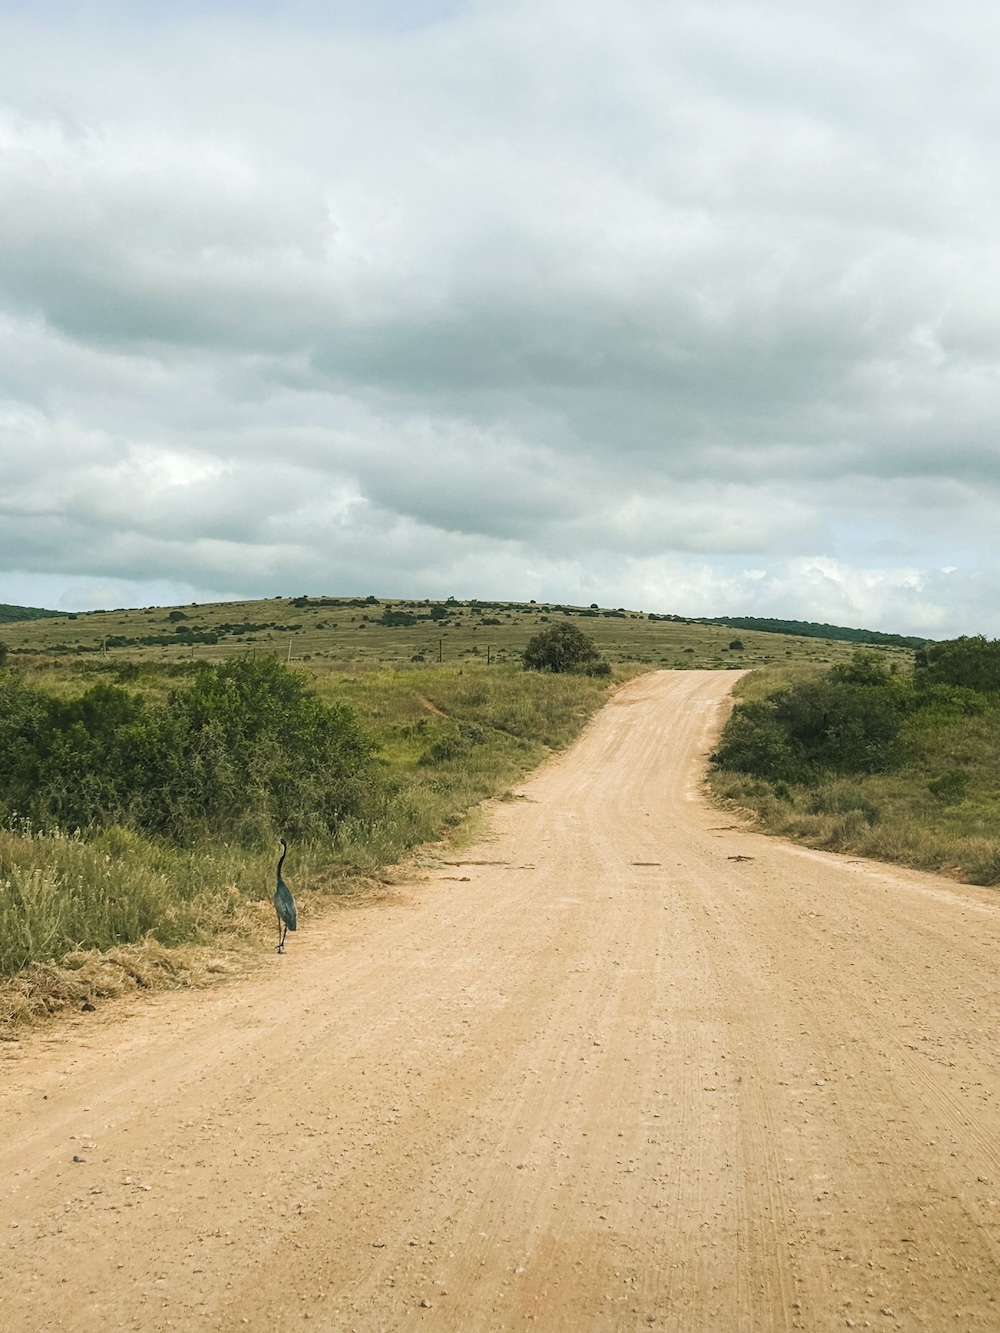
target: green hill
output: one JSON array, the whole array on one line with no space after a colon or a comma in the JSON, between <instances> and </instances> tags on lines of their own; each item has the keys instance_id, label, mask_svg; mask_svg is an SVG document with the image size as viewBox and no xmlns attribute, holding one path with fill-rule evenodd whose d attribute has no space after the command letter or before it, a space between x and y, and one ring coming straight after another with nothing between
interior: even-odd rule
<instances>
[{"instance_id":1,"label":"green hill","mask_svg":"<svg viewBox=\"0 0 1000 1333\"><path fill-rule=\"evenodd\" d=\"M712 618L699 618L699 623L721 625L734 628L828 640L836 640L868 644L882 644L903 647L919 648L932 641L925 637L909 636L821 623L768 618L723 616Z\"/></svg>"},{"instance_id":2,"label":"green hill","mask_svg":"<svg viewBox=\"0 0 1000 1333\"><path fill-rule=\"evenodd\" d=\"M238 602L80 612L4 625L2 637L11 655L34 654L62 660L92 656L141 662L220 661L233 654L266 653L332 670L351 671L373 667L455 663L518 664L529 639L547 626L569 622L580 626L607 661L671 668L747 669L789 659L828 665L851 656L857 641L774 631L778 622L765 622L771 633L742 629L736 635L730 625L625 608L471 599L381 599L371 596L299 596ZM898 657L900 667L910 668L913 649L888 637L876 646L881 652Z\"/></svg>"}]
</instances>

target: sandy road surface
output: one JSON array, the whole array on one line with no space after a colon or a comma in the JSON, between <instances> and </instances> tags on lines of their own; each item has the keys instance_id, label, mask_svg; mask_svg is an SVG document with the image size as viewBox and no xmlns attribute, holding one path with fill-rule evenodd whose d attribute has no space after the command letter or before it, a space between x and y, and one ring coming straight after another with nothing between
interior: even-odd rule
<instances>
[{"instance_id":1,"label":"sandy road surface","mask_svg":"<svg viewBox=\"0 0 1000 1333\"><path fill-rule=\"evenodd\" d=\"M573 749L528 781L521 800L496 809L492 837L392 903L340 915L298 938L262 973L217 991L162 996L122 1013L97 1013L0 1053L1 1325L5 1330L319 1329L467 1331L660 1329L691 1333L804 1328L1000 1329L1000 1158L996 1045L1000 898L928 876L803 851L734 828L698 794L702 757L717 725L731 676L691 672L645 676L621 691Z\"/></svg>"}]
</instances>

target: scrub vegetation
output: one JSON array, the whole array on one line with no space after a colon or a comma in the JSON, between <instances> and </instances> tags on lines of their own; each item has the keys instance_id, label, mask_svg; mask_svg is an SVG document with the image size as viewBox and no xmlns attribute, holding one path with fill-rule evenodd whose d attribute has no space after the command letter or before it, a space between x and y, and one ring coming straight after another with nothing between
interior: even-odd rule
<instances>
[{"instance_id":1,"label":"scrub vegetation","mask_svg":"<svg viewBox=\"0 0 1000 1333\"><path fill-rule=\"evenodd\" d=\"M292 841L286 870L306 920L322 895L342 897L391 878L391 867L419 845L456 836L469 812L485 798L500 796L549 753L570 743L616 682L648 667L739 669L758 664L843 663L853 649L845 643L746 631L737 638L725 627L613 608L468 601L393 601L370 597L298 597L259 602L11 618L2 626L8 664L0 669L0 975L16 979L1 990L0 1018L203 971L225 969L219 949L261 936L272 925L270 902L278 834ZM888 665L909 657L891 644L878 651Z\"/></svg>"},{"instance_id":2,"label":"scrub vegetation","mask_svg":"<svg viewBox=\"0 0 1000 1333\"><path fill-rule=\"evenodd\" d=\"M796 837L812 845L944 872L984 886L1000 882L1000 642L972 637L924 646L914 654L912 671L902 672L871 651L859 651L852 661L823 670L812 667L754 672L737 685L740 698L719 741L711 781L716 795L752 811L766 831Z\"/></svg>"},{"instance_id":3,"label":"scrub vegetation","mask_svg":"<svg viewBox=\"0 0 1000 1333\"><path fill-rule=\"evenodd\" d=\"M548 753L568 743L606 696L608 680L570 674L546 678L510 667L385 670L349 676L327 670L299 671L268 657L243 657L163 675L155 666L71 669L25 674L9 668L0 678L0 975L66 960L81 967L93 952L150 940L167 947L258 932L261 914L253 907L270 890L279 832L291 838L295 888L308 913L311 888L341 894L376 879L411 848L457 828L471 807L504 791Z\"/></svg>"}]
</instances>

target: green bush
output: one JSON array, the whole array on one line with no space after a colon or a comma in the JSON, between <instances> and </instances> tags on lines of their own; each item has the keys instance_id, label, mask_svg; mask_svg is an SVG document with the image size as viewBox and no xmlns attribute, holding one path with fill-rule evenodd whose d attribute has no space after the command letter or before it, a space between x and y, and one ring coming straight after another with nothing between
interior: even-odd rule
<instances>
[{"instance_id":1,"label":"green bush","mask_svg":"<svg viewBox=\"0 0 1000 1333\"><path fill-rule=\"evenodd\" d=\"M911 702L907 688L892 678L874 654L859 653L852 664L831 669L822 679L802 681L767 698L738 705L731 716L712 760L722 769L744 772L775 781L805 782L823 773L844 774L875 773L894 767L901 757L899 735Z\"/></svg>"},{"instance_id":2,"label":"green bush","mask_svg":"<svg viewBox=\"0 0 1000 1333\"><path fill-rule=\"evenodd\" d=\"M785 730L805 769L845 773L883 772L899 760L898 738L906 712L906 701L900 691L877 685L863 685L832 679L826 682L803 683L775 703L776 720Z\"/></svg>"},{"instance_id":3,"label":"green bush","mask_svg":"<svg viewBox=\"0 0 1000 1333\"><path fill-rule=\"evenodd\" d=\"M892 676L883 658L876 653L864 650L857 650L848 662L836 664L829 669L828 676L831 681L854 685L883 687L891 685Z\"/></svg>"},{"instance_id":4,"label":"green bush","mask_svg":"<svg viewBox=\"0 0 1000 1333\"><path fill-rule=\"evenodd\" d=\"M556 673L578 671L597 661L599 654L594 642L577 627L569 623L561 623L539 632L528 641L523 653L524 669Z\"/></svg>"},{"instance_id":5,"label":"green bush","mask_svg":"<svg viewBox=\"0 0 1000 1333\"><path fill-rule=\"evenodd\" d=\"M961 637L956 640L929 644L915 653L915 677L918 688L934 685L946 685L964 687L983 693L1000 693L1000 640L989 641L982 635Z\"/></svg>"},{"instance_id":6,"label":"green bush","mask_svg":"<svg viewBox=\"0 0 1000 1333\"><path fill-rule=\"evenodd\" d=\"M345 814L357 814L364 802L371 749L345 706L327 707L307 689L303 679L271 657L258 659L234 658L220 665L200 667L189 685L171 693L164 705L150 705L141 695L104 682L91 687L78 699L66 701L41 695L7 672L0 682L0 813L8 820L25 817L37 826L91 830L119 824L186 843L207 835L251 843L282 833L291 836L334 831Z\"/></svg>"},{"instance_id":7,"label":"green bush","mask_svg":"<svg viewBox=\"0 0 1000 1333\"><path fill-rule=\"evenodd\" d=\"M713 763L721 769L749 774L774 780L795 781L799 777L800 764L789 743L789 737L777 718L772 703L768 701L749 701L736 707L728 720L718 747L712 757Z\"/></svg>"},{"instance_id":8,"label":"green bush","mask_svg":"<svg viewBox=\"0 0 1000 1333\"><path fill-rule=\"evenodd\" d=\"M856 783L841 781L832 782L811 790L807 802L806 808L809 814L830 815L859 815L867 825L875 825L880 821L881 815L877 805L862 794Z\"/></svg>"},{"instance_id":9,"label":"green bush","mask_svg":"<svg viewBox=\"0 0 1000 1333\"><path fill-rule=\"evenodd\" d=\"M447 727L419 757L418 763L423 766L439 764L458 758L474 746L486 744L490 738L486 730L482 727L471 723L460 722L457 724L449 723Z\"/></svg>"},{"instance_id":10,"label":"green bush","mask_svg":"<svg viewBox=\"0 0 1000 1333\"><path fill-rule=\"evenodd\" d=\"M922 682L917 699L920 713L936 719L961 716L981 716L986 712L989 700L985 695L969 687L943 684L922 685Z\"/></svg>"}]
</instances>

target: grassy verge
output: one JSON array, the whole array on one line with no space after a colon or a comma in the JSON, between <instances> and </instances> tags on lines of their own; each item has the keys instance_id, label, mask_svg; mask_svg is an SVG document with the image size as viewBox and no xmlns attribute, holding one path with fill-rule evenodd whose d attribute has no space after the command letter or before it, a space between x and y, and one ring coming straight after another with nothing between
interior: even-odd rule
<instances>
[{"instance_id":1,"label":"grassy verge","mask_svg":"<svg viewBox=\"0 0 1000 1333\"><path fill-rule=\"evenodd\" d=\"M816 848L856 854L946 874L963 881L984 885L1000 885L1000 707L995 696L983 696L981 710L971 715L953 707L923 707L905 719L900 738L900 762L887 772L821 775L806 782L777 781L713 767L708 780L716 799L750 813L762 831L793 838ZM764 669L753 673L737 684L736 696L758 702L804 678L808 668L793 672Z\"/></svg>"},{"instance_id":2,"label":"grassy verge","mask_svg":"<svg viewBox=\"0 0 1000 1333\"><path fill-rule=\"evenodd\" d=\"M233 969L250 943L258 949L272 927L273 849L213 840L183 848L115 825L89 837L21 826L0 832L0 977L0 1025L137 986L184 984ZM444 667L431 670L384 670L345 677L316 665L311 684L326 704L348 704L363 730L377 742L376 779L365 811L344 820L334 835L294 841L284 870L306 919L326 901L356 894L417 846L455 830L471 810L488 797L501 795L550 752L569 744L608 695L609 682L596 677L540 675L503 667ZM74 698L88 682L69 671L49 677L59 698ZM163 681L149 681L151 694L164 691Z\"/></svg>"},{"instance_id":3,"label":"grassy verge","mask_svg":"<svg viewBox=\"0 0 1000 1333\"><path fill-rule=\"evenodd\" d=\"M565 747L607 697L607 681L575 675L544 675L500 667L381 672L350 677L333 675L316 678L319 693L331 702L347 703L377 742L386 780L382 790L382 806L374 819L346 822L338 844L338 861L367 872L397 860L408 848L439 836L442 830L456 825L470 808L510 786L552 751Z\"/></svg>"}]
</instances>

